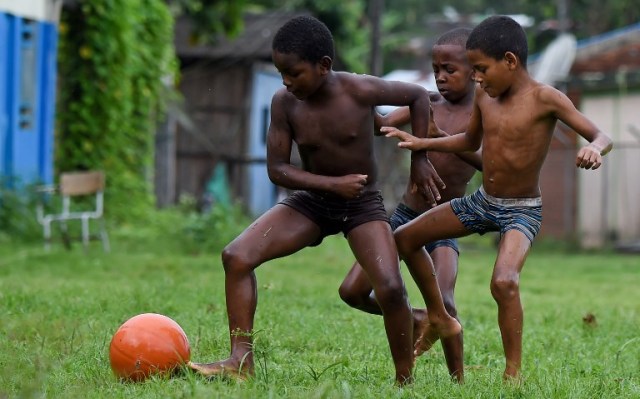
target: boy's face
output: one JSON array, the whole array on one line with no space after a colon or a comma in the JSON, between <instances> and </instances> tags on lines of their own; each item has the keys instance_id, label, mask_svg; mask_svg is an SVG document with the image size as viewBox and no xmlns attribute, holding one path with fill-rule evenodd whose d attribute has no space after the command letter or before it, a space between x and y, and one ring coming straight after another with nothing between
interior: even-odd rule
<instances>
[{"instance_id":1,"label":"boy's face","mask_svg":"<svg viewBox=\"0 0 640 399\"><path fill-rule=\"evenodd\" d=\"M301 101L314 94L323 82L326 75L329 70L323 62L313 63L301 60L299 56L295 54L286 54L273 50L272 55L273 63L281 74L282 80L288 91Z\"/></svg>"},{"instance_id":2,"label":"boy's face","mask_svg":"<svg viewBox=\"0 0 640 399\"><path fill-rule=\"evenodd\" d=\"M438 90L445 99L450 102L455 102L466 96L474 87L472 79L472 68L468 61L465 48L458 45L446 44L448 45L435 45L432 50L432 65Z\"/></svg>"},{"instance_id":3,"label":"boy's face","mask_svg":"<svg viewBox=\"0 0 640 399\"><path fill-rule=\"evenodd\" d=\"M473 78L488 95L494 98L499 96L509 89L511 82L512 73L514 65L506 55L502 60L497 60L487 55L479 50L476 49L467 51L467 57L473 69Z\"/></svg>"}]
</instances>

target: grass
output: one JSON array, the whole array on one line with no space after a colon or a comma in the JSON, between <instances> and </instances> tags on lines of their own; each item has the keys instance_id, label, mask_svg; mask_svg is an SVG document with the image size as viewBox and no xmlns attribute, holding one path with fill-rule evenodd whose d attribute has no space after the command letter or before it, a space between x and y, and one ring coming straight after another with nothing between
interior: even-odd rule
<instances>
[{"instance_id":1,"label":"grass","mask_svg":"<svg viewBox=\"0 0 640 399\"><path fill-rule=\"evenodd\" d=\"M393 368L380 317L363 314L342 304L336 292L353 259L342 237L330 237L320 246L258 268L259 302L256 320L257 377L243 384L217 380L209 381L189 373L170 379L155 378L140 384L118 383L109 367L108 352L109 340L119 325L133 315L146 312L162 313L179 322L189 337L194 361L213 361L227 356L229 343L224 298L223 274L218 255L190 256L166 248L162 243L140 246L121 237L113 239L113 253L103 255L97 243L86 256L78 246L69 253L58 247L46 254L39 245L0 244L0 397L95 398L209 398L213 397L256 398L640 398L640 257L606 252L583 253L544 249L544 245L534 247L520 280L525 313L523 373L526 378L521 386L504 385L500 380L504 362L496 318L496 307L488 288L495 252L485 240L464 240L456 298L465 333L466 384L460 386L449 381L439 344L417 361L415 384L402 389L393 386ZM406 274L413 304L421 304L414 284ZM596 324L586 324L582 318L589 313L595 316Z\"/></svg>"}]
</instances>

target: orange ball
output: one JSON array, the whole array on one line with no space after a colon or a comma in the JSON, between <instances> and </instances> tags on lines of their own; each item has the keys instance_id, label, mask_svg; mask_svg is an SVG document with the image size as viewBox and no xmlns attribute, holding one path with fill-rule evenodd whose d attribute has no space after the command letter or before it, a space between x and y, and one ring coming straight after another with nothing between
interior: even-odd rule
<instances>
[{"instance_id":1,"label":"orange ball","mask_svg":"<svg viewBox=\"0 0 640 399\"><path fill-rule=\"evenodd\" d=\"M190 360L190 347L187 336L179 324L167 316L151 313L146 313L132 317L120 326L112 338L110 345L110 363L113 371L121 380L142 381L152 375L159 374L169 374Z\"/></svg>"}]
</instances>

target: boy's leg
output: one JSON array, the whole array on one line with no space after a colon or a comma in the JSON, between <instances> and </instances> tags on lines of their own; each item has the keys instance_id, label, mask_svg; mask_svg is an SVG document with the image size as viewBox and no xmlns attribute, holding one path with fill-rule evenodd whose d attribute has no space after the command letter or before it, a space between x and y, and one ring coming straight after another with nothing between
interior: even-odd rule
<instances>
[{"instance_id":1,"label":"boy's leg","mask_svg":"<svg viewBox=\"0 0 640 399\"><path fill-rule=\"evenodd\" d=\"M228 359L217 362L205 364L189 363L191 368L205 375L217 375L224 374L241 378L253 374L254 368L252 346L253 342L252 338L253 324L257 301L257 285L254 269L266 261L291 254L313 243L319 238L320 230L318 226L306 217L289 206L278 204L262 215L229 244L223 249L222 260L225 272L225 290L231 345L231 354Z\"/></svg>"},{"instance_id":2,"label":"boy's leg","mask_svg":"<svg viewBox=\"0 0 640 399\"><path fill-rule=\"evenodd\" d=\"M519 291L519 277L530 248L530 241L521 231L513 229L506 232L500 241L498 252L491 281L491 292L498 306L498 322L501 333L506 362L504 374L505 379L518 377L521 370L523 314Z\"/></svg>"},{"instance_id":3,"label":"boy's leg","mask_svg":"<svg viewBox=\"0 0 640 399\"><path fill-rule=\"evenodd\" d=\"M380 307L372 292L373 288L366 273L362 268L358 262L355 262L339 288L339 294L342 300L350 306L354 308L371 314L382 315Z\"/></svg>"},{"instance_id":4,"label":"boy's leg","mask_svg":"<svg viewBox=\"0 0 640 399\"><path fill-rule=\"evenodd\" d=\"M454 291L457 278L458 262L458 252L452 248L447 246L441 246L434 249L430 254L433 260L437 275L437 279L442 295L444 306L448 313L459 321L457 310L454 299ZM460 333L441 340L445 357L450 375L462 383L464 374L463 365L463 333L461 330Z\"/></svg>"},{"instance_id":5,"label":"boy's leg","mask_svg":"<svg viewBox=\"0 0 640 399\"><path fill-rule=\"evenodd\" d=\"M339 288L339 294L342 300L350 306L354 308L370 314L378 315L382 315L382 311L378 303L368 276L359 263L355 262ZM426 309L411 308L412 316L412 338L414 345L418 345L418 339L427 329L435 334L435 338L431 339L429 347L436 341L438 337L435 329L428 329L428 315ZM413 356L418 356L430 348L426 348L420 352L415 351Z\"/></svg>"},{"instance_id":6,"label":"boy's leg","mask_svg":"<svg viewBox=\"0 0 640 399\"><path fill-rule=\"evenodd\" d=\"M442 239L460 237L471 234L458 219L447 202L431 209L412 221L398 228L394 234L399 253L406 264L413 278L418 286L429 311L429 322L435 329L441 338L457 335L461 330L460 324L448 314L445 308L436 277L435 269L431 258L424 248L426 243Z\"/></svg>"},{"instance_id":7,"label":"boy's leg","mask_svg":"<svg viewBox=\"0 0 640 399\"><path fill-rule=\"evenodd\" d=\"M398 256L389 224L383 221L372 221L358 226L350 231L347 236L351 248L357 260L367 275L373 287L377 301L381 309L392 356L396 370L396 381L399 385L412 381L411 371L413 362L411 329L412 325L411 312L406 291L401 277Z\"/></svg>"}]
</instances>

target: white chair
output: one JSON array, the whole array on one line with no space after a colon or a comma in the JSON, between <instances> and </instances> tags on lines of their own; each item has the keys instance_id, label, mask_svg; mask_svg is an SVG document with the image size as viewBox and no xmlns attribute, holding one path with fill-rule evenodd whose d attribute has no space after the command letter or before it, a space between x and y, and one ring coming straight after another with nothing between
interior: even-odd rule
<instances>
[{"instance_id":1,"label":"white chair","mask_svg":"<svg viewBox=\"0 0 640 399\"><path fill-rule=\"evenodd\" d=\"M90 234L89 220L93 219L99 222L99 233L97 237L101 240L104 251L109 253L110 247L103 216L105 179L104 173L100 171L88 171L86 172L69 172L61 174L59 187L51 186L42 186L37 190L43 194L60 193L62 200L62 209L60 213L45 213L43 197L38 203L37 210L37 217L40 224L42 224L46 250L50 250L51 238L51 226L53 222L59 222L61 226L65 245L70 248L70 240L66 221L73 220L81 220L81 237L85 251L88 249L90 239L95 237ZM77 201L82 197L94 197L92 209L86 209L87 201ZM77 205L79 203L86 206L81 207Z\"/></svg>"}]
</instances>

